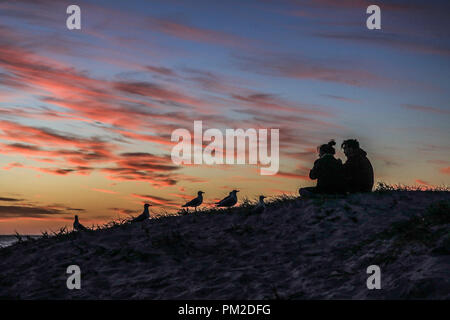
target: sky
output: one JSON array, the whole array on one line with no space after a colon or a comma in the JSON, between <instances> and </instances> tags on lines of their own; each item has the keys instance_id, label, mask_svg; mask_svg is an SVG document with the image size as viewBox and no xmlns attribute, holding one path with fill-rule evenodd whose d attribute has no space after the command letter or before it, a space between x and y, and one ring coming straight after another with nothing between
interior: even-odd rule
<instances>
[{"instance_id":1,"label":"sky","mask_svg":"<svg viewBox=\"0 0 450 320\"><path fill-rule=\"evenodd\" d=\"M285 0L275 1L74 1L19 0L0 2L0 234L38 234L71 225L76 213L87 227L139 214L145 202L152 203L152 215L172 213L201 190L205 192L205 206L210 206L233 189L240 189L239 200L254 200L261 194L271 197L283 194L297 194L299 187L315 185L307 176L317 155L316 147L334 138L338 143L337 157L346 160L339 146L344 139L357 138L374 166L375 180L395 184L437 186L450 185L450 105L450 3L446 1ZM276 175L262 176L257 165L175 165L171 159L171 133L180 127L192 131L195 120L202 120L204 129L279 128L280 167ZM66 9L71 3L81 7L81 30L68 30ZM368 30L366 7L375 3L381 8L381 30Z\"/></svg>"}]
</instances>

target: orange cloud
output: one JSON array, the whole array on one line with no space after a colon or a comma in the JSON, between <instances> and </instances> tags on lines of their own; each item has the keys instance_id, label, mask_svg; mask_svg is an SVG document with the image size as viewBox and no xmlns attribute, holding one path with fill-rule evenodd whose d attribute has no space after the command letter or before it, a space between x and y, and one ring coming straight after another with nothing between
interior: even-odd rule
<instances>
[{"instance_id":1,"label":"orange cloud","mask_svg":"<svg viewBox=\"0 0 450 320\"><path fill-rule=\"evenodd\" d=\"M304 180L308 181L312 180L309 177L309 176L293 173L279 171L275 176L278 177L291 178Z\"/></svg>"},{"instance_id":2,"label":"orange cloud","mask_svg":"<svg viewBox=\"0 0 450 320\"><path fill-rule=\"evenodd\" d=\"M149 200L152 204L153 203L166 206L174 207L178 207L179 205L170 200L165 198L152 195L145 195L135 194L131 194L131 196L137 198L145 200Z\"/></svg>"},{"instance_id":3,"label":"orange cloud","mask_svg":"<svg viewBox=\"0 0 450 320\"><path fill-rule=\"evenodd\" d=\"M425 187L422 188L422 190L428 190L426 189L431 188L434 186L432 185L426 181L420 180L421 179L417 179L414 181L418 184L425 186Z\"/></svg>"},{"instance_id":4,"label":"orange cloud","mask_svg":"<svg viewBox=\"0 0 450 320\"><path fill-rule=\"evenodd\" d=\"M92 188L91 190L104 193L113 194L117 194L118 192L110 190L102 189Z\"/></svg>"}]
</instances>

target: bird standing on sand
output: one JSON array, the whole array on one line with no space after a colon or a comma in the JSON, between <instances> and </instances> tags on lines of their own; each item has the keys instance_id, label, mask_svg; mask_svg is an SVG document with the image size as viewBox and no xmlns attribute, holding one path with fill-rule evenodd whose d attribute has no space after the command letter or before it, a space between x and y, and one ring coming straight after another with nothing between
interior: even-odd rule
<instances>
[{"instance_id":1,"label":"bird standing on sand","mask_svg":"<svg viewBox=\"0 0 450 320\"><path fill-rule=\"evenodd\" d=\"M77 231L87 231L88 229L80 223L78 219L78 215L75 215L75 220L73 224L73 229Z\"/></svg>"},{"instance_id":2,"label":"bird standing on sand","mask_svg":"<svg viewBox=\"0 0 450 320\"><path fill-rule=\"evenodd\" d=\"M198 191L198 196L192 200L183 205L182 207L195 207L195 212L197 207L201 205L203 201L203 196L201 195L205 192L201 191Z\"/></svg>"},{"instance_id":3,"label":"bird standing on sand","mask_svg":"<svg viewBox=\"0 0 450 320\"><path fill-rule=\"evenodd\" d=\"M240 191L238 190L234 190L230 192L229 195L220 201L216 203L216 206L219 207L230 207L234 206L237 202L237 195L236 193Z\"/></svg>"},{"instance_id":4,"label":"bird standing on sand","mask_svg":"<svg viewBox=\"0 0 450 320\"><path fill-rule=\"evenodd\" d=\"M264 200L266 197L262 195L259 197L259 201L257 205L252 209L252 213L257 214L258 214L262 213L265 209L266 208L265 205Z\"/></svg>"},{"instance_id":5,"label":"bird standing on sand","mask_svg":"<svg viewBox=\"0 0 450 320\"><path fill-rule=\"evenodd\" d=\"M135 218L131 221L132 223L135 222L140 222L145 220L149 218L150 216L148 207L152 205L149 204L147 202L144 206L144 210L142 214Z\"/></svg>"}]
</instances>

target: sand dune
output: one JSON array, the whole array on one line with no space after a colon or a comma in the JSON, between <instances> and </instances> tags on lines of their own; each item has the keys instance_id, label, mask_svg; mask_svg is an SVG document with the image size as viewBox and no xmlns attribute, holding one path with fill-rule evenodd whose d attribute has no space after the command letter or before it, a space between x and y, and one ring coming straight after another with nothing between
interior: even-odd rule
<instances>
[{"instance_id":1,"label":"sand dune","mask_svg":"<svg viewBox=\"0 0 450 320\"><path fill-rule=\"evenodd\" d=\"M246 215L247 209L239 208L155 219L138 224L127 224L108 229L19 243L7 248L0 249L0 298L29 299L287 299L450 299L450 273L449 192L411 192L376 193L324 199L290 199L270 203L262 215ZM66 268L73 263L81 267L81 290L66 289ZM368 290L366 286L366 267L374 264L381 267L381 290Z\"/></svg>"}]
</instances>

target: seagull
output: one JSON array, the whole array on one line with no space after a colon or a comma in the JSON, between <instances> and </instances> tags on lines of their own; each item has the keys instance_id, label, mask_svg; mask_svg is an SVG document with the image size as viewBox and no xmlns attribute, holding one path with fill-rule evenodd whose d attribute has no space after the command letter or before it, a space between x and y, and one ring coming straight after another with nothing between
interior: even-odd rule
<instances>
[{"instance_id":1,"label":"seagull","mask_svg":"<svg viewBox=\"0 0 450 320\"><path fill-rule=\"evenodd\" d=\"M149 216L150 216L148 207L152 205L148 204L147 202L144 206L144 210L142 214L135 218L131 221L132 223L135 222L140 222L145 220L149 218Z\"/></svg>"},{"instance_id":2,"label":"seagull","mask_svg":"<svg viewBox=\"0 0 450 320\"><path fill-rule=\"evenodd\" d=\"M216 203L216 206L219 207L230 207L234 206L237 202L237 197L236 193L240 191L238 190L234 190L230 192L229 195L220 201Z\"/></svg>"},{"instance_id":3,"label":"seagull","mask_svg":"<svg viewBox=\"0 0 450 320\"><path fill-rule=\"evenodd\" d=\"M73 229L77 231L87 231L88 229L80 223L78 219L78 215L75 215L75 220L73 224Z\"/></svg>"},{"instance_id":4,"label":"seagull","mask_svg":"<svg viewBox=\"0 0 450 320\"><path fill-rule=\"evenodd\" d=\"M182 207L195 207L195 212L197 207L201 205L203 201L203 196L201 195L205 192L201 191L198 191L198 196L192 200L183 205Z\"/></svg>"},{"instance_id":5,"label":"seagull","mask_svg":"<svg viewBox=\"0 0 450 320\"><path fill-rule=\"evenodd\" d=\"M258 214L262 213L265 209L266 208L265 205L264 200L266 197L262 195L259 197L259 201L252 210L252 213L257 214Z\"/></svg>"}]
</instances>

